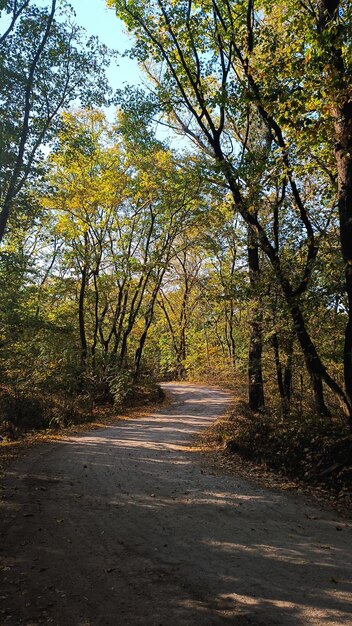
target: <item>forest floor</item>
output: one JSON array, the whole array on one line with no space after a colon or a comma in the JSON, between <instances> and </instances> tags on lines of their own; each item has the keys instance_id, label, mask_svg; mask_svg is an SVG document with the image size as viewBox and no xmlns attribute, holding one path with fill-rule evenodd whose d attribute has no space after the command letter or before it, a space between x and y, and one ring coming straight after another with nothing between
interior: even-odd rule
<instances>
[{"instance_id":1,"label":"forest floor","mask_svg":"<svg viewBox=\"0 0 352 626\"><path fill-rule=\"evenodd\" d=\"M230 390L233 397L231 409L218 419L212 422L209 428L201 430L196 439L198 446L206 455L209 461L225 472L253 481L266 488L295 491L313 503L329 508L346 517L352 519L352 465L346 465L342 471L339 462L331 468L337 472L329 472L332 461L329 455L343 439L338 431L339 438L331 434L331 439L320 425L317 429L319 435L310 433L311 421L305 424L302 415L291 423L286 422L286 429L281 432L281 437L273 441L270 430L263 430L263 424L270 425L271 431L277 425L269 413L257 415L251 412L246 401L246 391L240 385ZM300 437L295 440L287 438L287 432L290 427L291 433L295 427L301 429ZM328 470L322 472L322 458ZM278 466L278 453L282 463L283 467ZM259 441L252 441L260 433ZM256 458L258 450L262 458Z\"/></svg>"},{"instance_id":2,"label":"forest floor","mask_svg":"<svg viewBox=\"0 0 352 626\"><path fill-rule=\"evenodd\" d=\"M281 626L351 624L352 590L352 523L338 514L306 502L300 494L266 487L209 462L209 457L194 446L194 436L231 408L231 394L212 387L167 382L163 387L173 400L134 421L121 421L96 430L67 436L29 448L8 464L2 481L0 531L0 622L1 626L52 624L59 626L205 626L215 624Z\"/></svg>"}]
</instances>

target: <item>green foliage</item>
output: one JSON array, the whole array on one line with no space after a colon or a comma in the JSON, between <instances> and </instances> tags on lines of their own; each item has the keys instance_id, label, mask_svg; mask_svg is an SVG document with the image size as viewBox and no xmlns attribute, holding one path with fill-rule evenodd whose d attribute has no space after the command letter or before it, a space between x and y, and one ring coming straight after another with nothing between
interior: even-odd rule
<instances>
[{"instance_id":1,"label":"green foliage","mask_svg":"<svg viewBox=\"0 0 352 626\"><path fill-rule=\"evenodd\" d=\"M119 406L137 394L143 378L142 355L153 317L156 300L171 256L175 237L201 213L206 205L204 198L199 196L199 171L156 141L143 146L123 140L124 132L119 123L110 124L99 110L82 110L62 115L59 131L46 164L46 176L41 187L31 193L32 206L25 219L13 220L12 230L2 247L0 274L4 295L0 321L2 349L0 356L4 389L27 405L30 398L43 398L43 407L33 424L59 423L60 419L55 407L61 406L63 423L80 416L80 407L84 398L90 411L93 405L108 404ZM29 422L20 407L11 419L26 428ZM65 389L67 396L67 408L61 401ZM49 403L51 393L54 405Z\"/></svg>"},{"instance_id":2,"label":"green foliage","mask_svg":"<svg viewBox=\"0 0 352 626\"><path fill-rule=\"evenodd\" d=\"M110 0L136 40L132 53L147 71L148 89L127 88L117 96L118 111L114 123L108 122L103 112L95 107L111 102L104 74L112 55L94 38L88 40L71 19L71 11L64 3L56 15L35 2L27 3L1 44L0 63L3 80L0 90L0 195L3 224L10 214L8 233L0 252L0 356L2 411L4 418L22 426L58 424L85 418L98 403L119 406L144 392L152 375L228 382L247 373L253 329L257 323L257 343L261 342L264 383L268 403L287 416L308 406L311 365L318 363L319 376L337 396L328 398L333 417L338 421L347 382L343 357L349 303L339 242L341 225L336 203L337 171L335 151L338 113L350 92L351 11L347 1L324 28L310 7L295 0L284 3L260 0L251 12L247 1L227 2L213 2L154 2ZM247 449L252 435L256 441L252 453L272 449L279 468L288 449L294 457L310 432L326 451L328 438L339 438L332 425L310 418L301 422L289 416L286 421L265 416L248 429ZM178 153L154 134L159 120L190 140ZM332 58L337 49L346 74L332 69ZM258 252L258 269L248 263L252 251ZM14 4L10 2L0 8L13 15ZM71 103L84 108L62 112Z\"/></svg>"},{"instance_id":3,"label":"green foliage","mask_svg":"<svg viewBox=\"0 0 352 626\"><path fill-rule=\"evenodd\" d=\"M351 307L336 309L339 329L349 319L344 336L344 386L340 381L341 367L334 379L330 361L326 359L325 344L331 340L320 333L314 321L314 307L325 309L329 322L333 319L332 305L321 297L320 285L324 256L319 256L326 239L339 230L343 249L333 259L341 269L341 257L346 269L344 304L351 301L349 270L351 259L350 207L352 191L346 191L351 170L350 77L348 52L351 40L351 13L347 2L338 3L338 11L331 11L328 4L320 3L316 10L295 0L285 3L263 1L255 5L245 2L149 2L134 0L127 2L116 0L107 4L116 6L117 14L125 22L135 41L133 53L145 68L167 122L191 139L202 155L204 170L214 183L230 191L233 207L249 228L249 251L261 246L264 256L258 265L251 253L248 319L251 326L250 370L259 373L260 365L253 352L262 353L262 340L266 337L275 343L275 363L278 379L283 375L277 332L265 328L265 323L279 315L295 333L312 381L321 379L344 404L347 412L352 416ZM321 383L313 385L317 412L327 413L320 391ZM338 187L340 212L336 212L336 182Z\"/></svg>"},{"instance_id":4,"label":"green foliage","mask_svg":"<svg viewBox=\"0 0 352 626\"><path fill-rule=\"evenodd\" d=\"M53 141L59 128L61 111L73 102L80 102L85 106L109 104L111 90L107 83L105 71L111 60L113 54L94 37L87 38L83 30L74 23L73 12L69 5L64 4L58 9L54 1L50 9L31 2L20 13L9 33L0 45L0 70L2 78L0 88L0 239L2 239L8 218L14 210L21 211L21 199L27 195L26 185L43 174L43 147Z\"/></svg>"}]
</instances>

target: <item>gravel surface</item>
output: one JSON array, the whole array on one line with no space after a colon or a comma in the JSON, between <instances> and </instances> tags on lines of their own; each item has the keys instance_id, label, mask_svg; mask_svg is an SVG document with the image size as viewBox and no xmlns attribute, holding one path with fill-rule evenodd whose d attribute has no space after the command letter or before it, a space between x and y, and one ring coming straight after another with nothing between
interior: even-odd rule
<instances>
[{"instance_id":1,"label":"gravel surface","mask_svg":"<svg viewBox=\"0 0 352 626\"><path fill-rule=\"evenodd\" d=\"M192 448L192 436L226 411L231 401L230 395L217 389L187 384L168 383L163 385L174 401L148 417L126 422L53 443L38 445L10 464L3 479L0 527L1 586L0 595L0 626L50 624L61 626L205 626L215 624L247 625L352 625L352 556L351 523L305 503L296 495L263 488L239 477L224 475L205 466L201 454Z\"/></svg>"}]
</instances>

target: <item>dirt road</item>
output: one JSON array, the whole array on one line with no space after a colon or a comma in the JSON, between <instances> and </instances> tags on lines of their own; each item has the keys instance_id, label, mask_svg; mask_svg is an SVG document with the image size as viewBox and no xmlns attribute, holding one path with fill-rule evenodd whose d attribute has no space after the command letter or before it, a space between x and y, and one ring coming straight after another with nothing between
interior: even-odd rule
<instances>
[{"instance_id":1,"label":"dirt road","mask_svg":"<svg viewBox=\"0 0 352 626\"><path fill-rule=\"evenodd\" d=\"M230 400L227 394L216 389L171 383L164 386L173 394L174 402L147 418L125 422L56 443L36 446L8 468L2 494L0 624L4 625L119 626L205 626L214 624L253 625L352 625L352 554L351 525L304 503L296 496L264 489L235 477L220 475L205 467L199 454L189 447L193 434L225 411Z\"/></svg>"}]
</instances>

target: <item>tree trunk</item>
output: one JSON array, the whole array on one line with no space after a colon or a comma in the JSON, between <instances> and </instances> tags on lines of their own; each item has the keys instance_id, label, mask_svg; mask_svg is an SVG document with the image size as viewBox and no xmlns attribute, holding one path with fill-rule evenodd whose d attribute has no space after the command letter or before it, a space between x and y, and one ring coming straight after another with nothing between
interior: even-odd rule
<instances>
[{"instance_id":1,"label":"tree trunk","mask_svg":"<svg viewBox=\"0 0 352 626\"><path fill-rule=\"evenodd\" d=\"M258 221L255 213L247 211L240 192L230 166L225 161L220 149L218 159L224 166L224 171L233 196L234 202L247 224L248 229L252 229L254 236L258 236L262 248L269 260L272 266L279 285L280 285L284 296L292 317L294 328L298 341L303 353L307 369L312 381L314 377L316 386L316 378L318 375L340 400L344 408L348 411L350 418L350 426L352 431L352 405L344 390L339 385L329 374L325 366L322 362L315 346L312 341L306 326L302 311L300 307L299 298L302 292L297 294L283 272L278 255L268 239L264 230ZM322 414L328 413L326 406ZM306 280L303 285L307 285ZM250 272L253 276L256 274Z\"/></svg>"},{"instance_id":2,"label":"tree trunk","mask_svg":"<svg viewBox=\"0 0 352 626\"><path fill-rule=\"evenodd\" d=\"M324 399L322 378L318 373L310 372L311 383L312 387L313 395L313 405L315 413L320 416L331 417L331 414L325 403Z\"/></svg>"},{"instance_id":3,"label":"tree trunk","mask_svg":"<svg viewBox=\"0 0 352 626\"><path fill-rule=\"evenodd\" d=\"M254 304L252 314L250 336L248 362L248 387L249 405L252 410L257 411L264 409L264 393L262 371L262 317L263 317L261 300L259 295L260 287L259 283L260 277L259 254L259 250L256 238L250 226L248 229L248 262L251 293Z\"/></svg>"},{"instance_id":4,"label":"tree trunk","mask_svg":"<svg viewBox=\"0 0 352 626\"><path fill-rule=\"evenodd\" d=\"M336 100L332 105L332 112L334 120L335 142L335 154L338 178L338 202L341 250L345 268L345 286L347 298L347 312L348 318L345 331L344 350L344 375L345 391L350 407L349 422L352 431L352 102L348 70L345 68L342 50L342 30L343 26L339 20L338 10L341 3L337 0L319 0L318 4L319 14L319 28L324 37L324 42L329 55L330 67L330 80L335 86L334 96ZM332 23L335 27L332 31L330 27Z\"/></svg>"},{"instance_id":5,"label":"tree trunk","mask_svg":"<svg viewBox=\"0 0 352 626\"><path fill-rule=\"evenodd\" d=\"M138 347L136 350L135 355L134 381L136 381L138 378L143 351L147 337L149 328L152 320L150 318L150 322L147 318L145 321L145 327L140 339Z\"/></svg>"},{"instance_id":6,"label":"tree trunk","mask_svg":"<svg viewBox=\"0 0 352 626\"><path fill-rule=\"evenodd\" d=\"M306 328L304 319L301 310L291 297L287 296L288 301L298 341L302 350L305 360L306 365L311 381L313 393L313 401L315 410L318 415L326 416L330 415L329 411L324 402L322 380L329 379L331 388L338 392L339 390L337 384L331 379L322 363L313 343Z\"/></svg>"},{"instance_id":7,"label":"tree trunk","mask_svg":"<svg viewBox=\"0 0 352 626\"><path fill-rule=\"evenodd\" d=\"M283 405L285 398L285 388L283 379L282 366L280 358L279 346L279 342L277 333L275 333L272 338L272 344L274 352L276 372L277 376L277 381L281 402Z\"/></svg>"},{"instance_id":8,"label":"tree trunk","mask_svg":"<svg viewBox=\"0 0 352 626\"><path fill-rule=\"evenodd\" d=\"M81 272L81 280L79 296L79 308L78 312L79 324L79 328L81 351L81 363L82 369L85 367L87 358L87 342L85 328L84 304L86 288L87 274L87 269L85 265L84 265Z\"/></svg>"},{"instance_id":9,"label":"tree trunk","mask_svg":"<svg viewBox=\"0 0 352 626\"><path fill-rule=\"evenodd\" d=\"M336 140L335 151L338 175L338 203L340 226L340 237L342 254L344 262L345 270L348 321L345 330L344 353L344 377L346 394L352 406L352 156L352 101L348 101L336 114L335 126Z\"/></svg>"},{"instance_id":10,"label":"tree trunk","mask_svg":"<svg viewBox=\"0 0 352 626\"><path fill-rule=\"evenodd\" d=\"M284 368L280 356L280 348L278 335L275 333L272 338L272 344L274 352L277 380L283 415L287 415L290 409L290 405L292 386L292 366L293 344L293 336L290 337L287 348L287 359Z\"/></svg>"},{"instance_id":11,"label":"tree trunk","mask_svg":"<svg viewBox=\"0 0 352 626\"><path fill-rule=\"evenodd\" d=\"M294 338L292 334L289 338L287 349L287 358L284 371L283 383L284 387L284 393L285 401L287 405L287 411L289 408L291 399L292 391L292 364L293 352Z\"/></svg>"}]
</instances>

